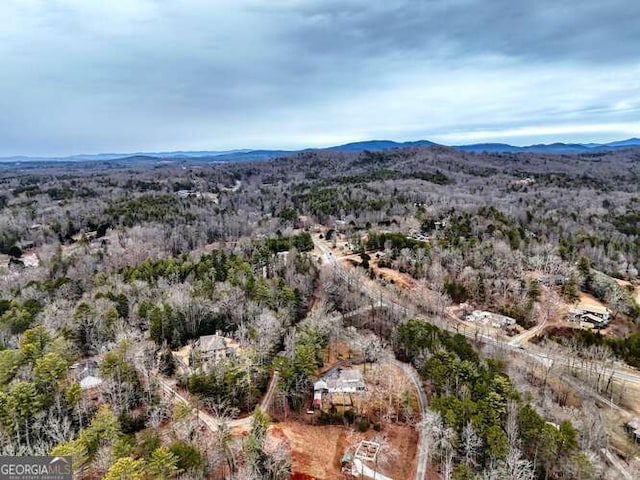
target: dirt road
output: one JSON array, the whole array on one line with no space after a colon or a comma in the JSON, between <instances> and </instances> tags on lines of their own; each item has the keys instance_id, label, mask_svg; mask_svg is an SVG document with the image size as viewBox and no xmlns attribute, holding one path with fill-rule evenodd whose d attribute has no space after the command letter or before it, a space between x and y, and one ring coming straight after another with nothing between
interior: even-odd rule
<instances>
[{"instance_id":1,"label":"dirt road","mask_svg":"<svg viewBox=\"0 0 640 480\"><path fill-rule=\"evenodd\" d=\"M157 379L163 392L172 399L189 406L191 405L190 401L176 390L175 387L164 379L158 376ZM279 371L274 371L269 384L267 391L260 404L261 409L266 412L269 408L273 399L274 394L279 376ZM211 415L204 411L197 409L197 417L212 433L218 430L218 421ZM229 428L234 429L244 429L250 427L254 415L232 420L228 424Z\"/></svg>"}]
</instances>

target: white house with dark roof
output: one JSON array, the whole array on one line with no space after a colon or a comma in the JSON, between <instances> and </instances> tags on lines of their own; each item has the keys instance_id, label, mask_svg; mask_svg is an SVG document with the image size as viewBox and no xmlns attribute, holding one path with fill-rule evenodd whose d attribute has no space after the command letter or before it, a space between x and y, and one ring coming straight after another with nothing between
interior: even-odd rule
<instances>
[{"instance_id":1,"label":"white house with dark roof","mask_svg":"<svg viewBox=\"0 0 640 480\"><path fill-rule=\"evenodd\" d=\"M92 390L101 386L103 382L103 380L100 374L97 362L93 360L87 361L75 364L71 367L76 373L76 377L81 388L84 391Z\"/></svg>"},{"instance_id":2,"label":"white house with dark roof","mask_svg":"<svg viewBox=\"0 0 640 480\"><path fill-rule=\"evenodd\" d=\"M594 328L602 328L608 325L611 321L611 312L607 307L588 304L581 304L569 311L569 318L580 322L583 327Z\"/></svg>"}]
</instances>

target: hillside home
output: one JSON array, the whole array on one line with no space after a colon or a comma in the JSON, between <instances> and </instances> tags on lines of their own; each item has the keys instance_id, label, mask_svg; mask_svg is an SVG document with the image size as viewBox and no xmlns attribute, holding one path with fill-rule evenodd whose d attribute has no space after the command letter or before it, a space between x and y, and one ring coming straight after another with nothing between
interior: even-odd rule
<instances>
[{"instance_id":1,"label":"hillside home","mask_svg":"<svg viewBox=\"0 0 640 480\"><path fill-rule=\"evenodd\" d=\"M611 311L605 307L593 305L586 304L582 304L578 307L583 311L584 314L588 314L597 317L606 322L610 321L611 315Z\"/></svg>"},{"instance_id":2,"label":"hillside home","mask_svg":"<svg viewBox=\"0 0 640 480\"><path fill-rule=\"evenodd\" d=\"M353 406L352 394L359 394L365 391L365 385L362 373L358 368L337 368L329 372L321 379L314 384L313 409L322 409L324 400L328 400L331 405Z\"/></svg>"},{"instance_id":3,"label":"hillside home","mask_svg":"<svg viewBox=\"0 0 640 480\"><path fill-rule=\"evenodd\" d=\"M611 322L611 312L605 307L587 304L582 304L575 308L569 311L569 319L580 323L583 328L604 328Z\"/></svg>"},{"instance_id":4,"label":"hillside home","mask_svg":"<svg viewBox=\"0 0 640 480\"><path fill-rule=\"evenodd\" d=\"M230 338L224 337L219 334L203 336L196 340L192 348L190 364L197 363L204 368L206 368L226 358L234 356L240 348L239 344Z\"/></svg>"},{"instance_id":5,"label":"hillside home","mask_svg":"<svg viewBox=\"0 0 640 480\"><path fill-rule=\"evenodd\" d=\"M82 390L86 391L95 389L101 386L103 382L99 370L98 363L93 360L77 363L71 366L71 369L74 370L76 378Z\"/></svg>"},{"instance_id":6,"label":"hillside home","mask_svg":"<svg viewBox=\"0 0 640 480\"><path fill-rule=\"evenodd\" d=\"M489 325L493 328L505 328L516 324L516 320L510 317L485 311L475 310L470 314L465 316L465 320L469 322L482 324L483 325Z\"/></svg>"},{"instance_id":7,"label":"hillside home","mask_svg":"<svg viewBox=\"0 0 640 480\"><path fill-rule=\"evenodd\" d=\"M365 386L362 372L356 368L351 368L341 369L339 368L324 378L327 386L327 390L329 394L340 393L359 393L365 391Z\"/></svg>"}]
</instances>

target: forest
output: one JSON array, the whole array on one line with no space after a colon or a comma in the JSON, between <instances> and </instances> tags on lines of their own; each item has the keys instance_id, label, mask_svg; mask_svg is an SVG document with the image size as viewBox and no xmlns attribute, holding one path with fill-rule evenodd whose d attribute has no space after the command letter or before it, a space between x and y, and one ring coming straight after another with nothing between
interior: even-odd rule
<instances>
[{"instance_id":1,"label":"forest","mask_svg":"<svg viewBox=\"0 0 640 480\"><path fill-rule=\"evenodd\" d=\"M0 165L0 451L5 455L71 455L75 470L88 478L174 478L285 479L297 472L293 446L274 434L279 423L305 422L317 379L337 362L360 358L372 384L367 398L383 395L390 379L381 366L393 360L414 369L429 410L419 419L419 406L406 388L380 406L319 414L317 424L381 434L392 423L420 432L434 479L594 479L619 477L599 452L610 448L632 473L640 472L635 445L610 438L622 436L622 423L604 413L600 396L616 398L615 382L574 374L568 382L562 368L529 361L450 325L457 309L487 310L514 319L519 333L560 319L585 296L608 307L615 327L603 332L552 324L532 341L532 346L584 361L600 360L632 369L640 366L640 309L638 291L640 264L640 151L624 150L596 154L472 153L436 146L373 152L306 151L271 161L211 164L194 158L185 161L4 164ZM221 357L210 361L193 352L210 336L223 343ZM328 262L324 248L346 261ZM100 383L99 392L86 384L87 377ZM631 408L620 392L620 408Z\"/></svg>"}]
</instances>

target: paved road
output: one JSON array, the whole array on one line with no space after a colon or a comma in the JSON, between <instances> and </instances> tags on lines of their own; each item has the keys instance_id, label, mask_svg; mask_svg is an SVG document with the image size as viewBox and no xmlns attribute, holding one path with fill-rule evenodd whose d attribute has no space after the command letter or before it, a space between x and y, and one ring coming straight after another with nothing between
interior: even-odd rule
<instances>
[{"instance_id":1,"label":"paved road","mask_svg":"<svg viewBox=\"0 0 640 480\"><path fill-rule=\"evenodd\" d=\"M428 408L428 400L422 385L421 379L415 369L410 365L393 359L392 362L404 371L406 375L413 384L417 393L421 417L424 418ZM424 430L420 429L417 449L418 453L418 457L415 480L424 480L427 472L428 454ZM342 278L347 279L352 275L343 267L330 250L321 242L314 240L317 247L322 251L324 260L330 265L334 266L336 271ZM377 300L377 306L392 307L396 306L404 309L404 307L376 292L363 283L360 283L361 291L371 298Z\"/></svg>"},{"instance_id":2,"label":"paved road","mask_svg":"<svg viewBox=\"0 0 640 480\"><path fill-rule=\"evenodd\" d=\"M602 454L611 465L615 469L623 476L625 480L633 480L633 476L626 470L626 466L619 460L619 458L614 455L608 450L603 448L601 451Z\"/></svg>"},{"instance_id":3,"label":"paved road","mask_svg":"<svg viewBox=\"0 0 640 480\"><path fill-rule=\"evenodd\" d=\"M471 339L494 345L525 355L546 365L551 362L580 370L589 370L594 366L594 361L577 363L563 356L555 355L542 351L534 350L521 344L523 339L532 335L531 330L513 340L509 341L487 335L482 333L463 330L443 323L440 327L455 333L459 333ZM611 376L615 379L635 384L640 386L640 372L623 366L614 368L598 366L598 370L607 376ZM378 305L406 310L406 306L399 303L391 297L390 292L383 290L375 292L367 286L361 283L361 291L371 298L376 300ZM336 271L344 278L354 278L323 243L316 241L317 245L323 253L324 257L330 265L334 266ZM542 323L533 329L533 334L543 329L546 324ZM447 316L455 323L459 324L460 319L450 314ZM417 316L430 323L429 319Z\"/></svg>"},{"instance_id":4,"label":"paved road","mask_svg":"<svg viewBox=\"0 0 640 480\"><path fill-rule=\"evenodd\" d=\"M352 471L352 475L359 476L363 475L368 478L371 478L375 480L392 480L391 478L387 477L380 473L372 469L365 464L357 457L353 462Z\"/></svg>"},{"instance_id":5,"label":"paved road","mask_svg":"<svg viewBox=\"0 0 640 480\"><path fill-rule=\"evenodd\" d=\"M261 402L260 407L264 412L268 412L269 409L272 403L274 394L277 387L277 383L279 376L279 372L276 370L271 378L267 391Z\"/></svg>"},{"instance_id":6,"label":"paved road","mask_svg":"<svg viewBox=\"0 0 640 480\"><path fill-rule=\"evenodd\" d=\"M412 366L394 359L392 362L393 363L402 369L413 384L418 394L418 399L421 416L424 419L428 409L428 399L422 385L421 379L416 371ZM416 480L423 480L426 475L428 459L429 455L425 438L426 433L423 428L419 428L418 459L416 470Z\"/></svg>"},{"instance_id":7,"label":"paved road","mask_svg":"<svg viewBox=\"0 0 640 480\"><path fill-rule=\"evenodd\" d=\"M459 328L443 323L440 327L456 333L460 333L468 338L485 343L493 344L528 357L547 366L552 363L580 370L590 370L596 363L598 371L604 376L640 385L640 374L636 371L626 367L614 368L603 366L595 362L577 362L563 356L553 355L548 352L526 349L522 343L542 330L546 324L546 319L543 323L509 341L476 332L459 331ZM400 305L391 295L389 291L373 292L367 285L361 284L361 291L371 298L379 299L380 305L405 309L405 305ZM315 244L320 248L326 261L336 269L342 277L346 279L351 275L326 246L314 239ZM584 393L615 409L623 412L630 413L596 392L588 391L577 382L565 375L565 381ZM422 432L421 431L419 441L418 450L419 454L416 480L424 480L426 474L427 454ZM418 377L413 368L408 365L397 362L407 372L407 376L413 380L420 395L420 407L423 415L427 408L427 400ZM611 464L627 478L630 478L624 467L613 456L610 452L605 450L604 454ZM448 313L449 318L456 324L460 324L460 319ZM427 318L422 319L429 322Z\"/></svg>"}]
</instances>

